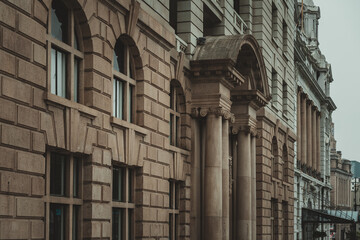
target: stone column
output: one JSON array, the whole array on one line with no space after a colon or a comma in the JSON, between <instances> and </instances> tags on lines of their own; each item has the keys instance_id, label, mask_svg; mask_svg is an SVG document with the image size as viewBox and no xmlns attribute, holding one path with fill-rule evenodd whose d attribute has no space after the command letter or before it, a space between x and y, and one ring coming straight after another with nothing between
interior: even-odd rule
<instances>
[{"instance_id":1,"label":"stone column","mask_svg":"<svg viewBox=\"0 0 360 240\"><path fill-rule=\"evenodd\" d=\"M253 239L252 234L252 193L251 184L252 180L251 161L251 145L250 132L246 130L241 129L238 134L238 146L237 173L237 202L236 227L235 225L237 235L236 238L238 240L249 240Z\"/></svg>"},{"instance_id":2,"label":"stone column","mask_svg":"<svg viewBox=\"0 0 360 240\"><path fill-rule=\"evenodd\" d=\"M251 212L252 219L252 239L256 239L256 216L257 218L256 209L256 137L254 133L254 136L251 136L251 182L252 180L251 188L252 186L251 193L251 199L252 209L251 207L252 213Z\"/></svg>"},{"instance_id":3,"label":"stone column","mask_svg":"<svg viewBox=\"0 0 360 240\"><path fill-rule=\"evenodd\" d=\"M310 167L312 167L312 105L310 100L307 104L307 160L307 165Z\"/></svg>"},{"instance_id":4,"label":"stone column","mask_svg":"<svg viewBox=\"0 0 360 240\"><path fill-rule=\"evenodd\" d=\"M191 194L192 198L191 207L190 218L191 226L190 230L191 234L191 240L196 240L201 239L201 205L202 207L201 198L201 143L201 134L199 120L197 119L192 119L191 125L192 131L192 152L191 150L192 155L191 178Z\"/></svg>"},{"instance_id":5,"label":"stone column","mask_svg":"<svg viewBox=\"0 0 360 240\"><path fill-rule=\"evenodd\" d=\"M321 164L320 151L321 153L320 146L320 112L317 112L317 119L316 123L317 129L317 166L318 172L321 172Z\"/></svg>"},{"instance_id":6,"label":"stone column","mask_svg":"<svg viewBox=\"0 0 360 240\"><path fill-rule=\"evenodd\" d=\"M297 98L297 160L301 161L302 163L302 157L301 155L302 151L301 147L302 149L301 139L302 141L301 122L301 103L302 105L301 96L301 91L298 91ZM300 167L299 165L298 168Z\"/></svg>"},{"instance_id":7,"label":"stone column","mask_svg":"<svg viewBox=\"0 0 360 240\"><path fill-rule=\"evenodd\" d=\"M229 176L229 121L225 119L222 122L222 191L223 189L222 198L222 214L223 220L222 225L222 239L225 240L229 240L229 193L229 183L230 185Z\"/></svg>"},{"instance_id":8,"label":"stone column","mask_svg":"<svg viewBox=\"0 0 360 240\"><path fill-rule=\"evenodd\" d=\"M301 149L302 161L303 159L302 163L307 163L307 140L307 119L306 114L307 116L307 104L305 96L303 96L302 101L301 121Z\"/></svg>"},{"instance_id":9,"label":"stone column","mask_svg":"<svg viewBox=\"0 0 360 240\"><path fill-rule=\"evenodd\" d=\"M204 185L204 239L217 240L222 238L222 193L223 195L222 186L222 141L221 143L222 135L222 117L217 116L215 113L208 113L206 120L206 131L207 137L205 154Z\"/></svg>"},{"instance_id":10,"label":"stone column","mask_svg":"<svg viewBox=\"0 0 360 240\"><path fill-rule=\"evenodd\" d=\"M313 165L313 169L316 170L317 170L317 136L317 128L316 109L315 107L312 111L312 127L313 125L312 134L312 142L313 148L312 153Z\"/></svg>"}]
</instances>

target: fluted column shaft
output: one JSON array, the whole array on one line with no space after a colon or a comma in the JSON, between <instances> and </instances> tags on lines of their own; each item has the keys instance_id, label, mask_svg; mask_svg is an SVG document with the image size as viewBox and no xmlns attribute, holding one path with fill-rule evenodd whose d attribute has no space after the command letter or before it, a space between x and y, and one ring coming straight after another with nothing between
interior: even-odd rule
<instances>
[{"instance_id":1,"label":"fluted column shaft","mask_svg":"<svg viewBox=\"0 0 360 240\"><path fill-rule=\"evenodd\" d=\"M211 113L206 116L206 131L207 137L205 154L204 185L204 239L215 240L222 239L222 192L222 142L222 118Z\"/></svg>"},{"instance_id":2,"label":"fluted column shaft","mask_svg":"<svg viewBox=\"0 0 360 240\"><path fill-rule=\"evenodd\" d=\"M225 119L222 122L222 188L223 192L222 197L222 214L223 218L222 225L222 239L224 240L228 240L229 238L229 230L230 232L229 225L229 183L230 185L229 178L229 121Z\"/></svg>"},{"instance_id":3,"label":"fluted column shaft","mask_svg":"<svg viewBox=\"0 0 360 240\"><path fill-rule=\"evenodd\" d=\"M241 130L238 134L238 148L237 171L237 194L237 211L236 218L237 222L236 226L236 240L249 240L253 239L252 234L252 191L251 187L252 185L251 156L251 138L250 133Z\"/></svg>"},{"instance_id":4,"label":"fluted column shaft","mask_svg":"<svg viewBox=\"0 0 360 240\"><path fill-rule=\"evenodd\" d=\"M312 131L312 108L311 103L308 103L307 106L307 165L310 167L312 167Z\"/></svg>"},{"instance_id":5,"label":"fluted column shaft","mask_svg":"<svg viewBox=\"0 0 360 240\"><path fill-rule=\"evenodd\" d=\"M315 170L317 170L317 129L316 110L314 109L312 109L312 144L313 147L312 152L312 168Z\"/></svg>"},{"instance_id":6,"label":"fluted column shaft","mask_svg":"<svg viewBox=\"0 0 360 240\"><path fill-rule=\"evenodd\" d=\"M301 97L301 93L302 92L298 91L297 98L297 159L301 161L302 161L302 146L301 141L302 137L301 126L301 106L302 102ZM299 169L299 166L298 167Z\"/></svg>"},{"instance_id":7,"label":"fluted column shaft","mask_svg":"<svg viewBox=\"0 0 360 240\"><path fill-rule=\"evenodd\" d=\"M303 163L307 164L307 125L307 104L306 99L303 95L302 102L301 121L301 139L302 155Z\"/></svg>"},{"instance_id":8,"label":"fluted column shaft","mask_svg":"<svg viewBox=\"0 0 360 240\"><path fill-rule=\"evenodd\" d=\"M251 138L251 182L252 180L251 188L252 186L251 193L251 201L252 207L251 205L252 215L252 239L256 239L256 216L257 218L256 209L256 138L257 137L253 136Z\"/></svg>"},{"instance_id":9,"label":"fluted column shaft","mask_svg":"<svg viewBox=\"0 0 360 240\"><path fill-rule=\"evenodd\" d=\"M321 153L320 146L320 113L317 113L317 124L316 122L317 130L317 169L319 173L321 170L321 164L320 151Z\"/></svg>"}]
</instances>

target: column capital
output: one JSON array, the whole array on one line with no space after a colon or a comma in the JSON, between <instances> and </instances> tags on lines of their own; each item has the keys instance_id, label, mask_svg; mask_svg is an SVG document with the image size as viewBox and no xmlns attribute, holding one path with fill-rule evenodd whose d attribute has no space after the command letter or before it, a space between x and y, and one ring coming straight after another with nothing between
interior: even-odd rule
<instances>
[{"instance_id":1,"label":"column capital","mask_svg":"<svg viewBox=\"0 0 360 240\"><path fill-rule=\"evenodd\" d=\"M245 132L247 134L251 134L251 136L255 137L259 137L260 135L260 134L256 127L247 125L233 125L232 128L232 134L236 135L241 132Z\"/></svg>"},{"instance_id":2,"label":"column capital","mask_svg":"<svg viewBox=\"0 0 360 240\"><path fill-rule=\"evenodd\" d=\"M234 114L229 111L224 109L221 107L207 107L203 108L192 108L191 112L191 116L194 118L203 118L207 116L208 115L213 114L217 116L218 117L222 116L225 120L229 120L232 124L233 122L234 124L235 120Z\"/></svg>"}]
</instances>

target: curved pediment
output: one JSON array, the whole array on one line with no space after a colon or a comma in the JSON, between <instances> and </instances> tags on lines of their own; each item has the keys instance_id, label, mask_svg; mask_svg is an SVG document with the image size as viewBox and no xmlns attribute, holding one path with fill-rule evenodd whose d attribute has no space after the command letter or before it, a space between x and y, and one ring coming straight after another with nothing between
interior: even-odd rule
<instances>
[{"instance_id":1,"label":"curved pediment","mask_svg":"<svg viewBox=\"0 0 360 240\"><path fill-rule=\"evenodd\" d=\"M254 37L250 35L232 35L230 36L212 36L206 37L204 42L200 45L198 45L195 51L192 62L218 62L231 64L244 79L244 83L239 90L257 90L265 99L270 100L270 93L267 79L266 70L260 46L259 45Z\"/></svg>"}]
</instances>

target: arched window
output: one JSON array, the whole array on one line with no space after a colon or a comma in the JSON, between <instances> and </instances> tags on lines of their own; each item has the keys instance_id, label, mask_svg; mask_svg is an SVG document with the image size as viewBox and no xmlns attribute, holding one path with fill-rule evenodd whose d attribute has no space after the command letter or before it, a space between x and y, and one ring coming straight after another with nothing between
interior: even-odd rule
<instances>
[{"instance_id":1,"label":"arched window","mask_svg":"<svg viewBox=\"0 0 360 240\"><path fill-rule=\"evenodd\" d=\"M278 146L276 137L274 136L272 140L271 151L271 166L272 176L274 177L278 177L277 175L278 171L277 166L278 168Z\"/></svg>"},{"instance_id":2,"label":"arched window","mask_svg":"<svg viewBox=\"0 0 360 240\"><path fill-rule=\"evenodd\" d=\"M184 101L184 97L183 92L181 86L179 82L175 80L172 80L170 86L170 136L169 134L170 141L170 145L172 145L178 147L182 147L181 144L181 113L184 112L183 110L185 102Z\"/></svg>"},{"instance_id":3,"label":"arched window","mask_svg":"<svg viewBox=\"0 0 360 240\"><path fill-rule=\"evenodd\" d=\"M81 49L81 42L78 40L81 39L81 33L78 26L73 7L72 6L68 6L61 0L53 0L49 20L49 36L48 40L51 53L50 64L49 63L51 76L50 89L51 93L76 102L83 102L83 96L82 92L83 86L81 79L83 78L82 69L82 62L84 55Z\"/></svg>"},{"instance_id":4,"label":"arched window","mask_svg":"<svg viewBox=\"0 0 360 240\"><path fill-rule=\"evenodd\" d=\"M134 75L133 60L130 52L129 47L121 38L116 43L114 50L113 69L113 97L112 101L113 103L113 115L118 118L125 120L132 123L134 122L135 114L134 108L135 106L135 99L134 95L135 91L135 85L136 83Z\"/></svg>"}]
</instances>

